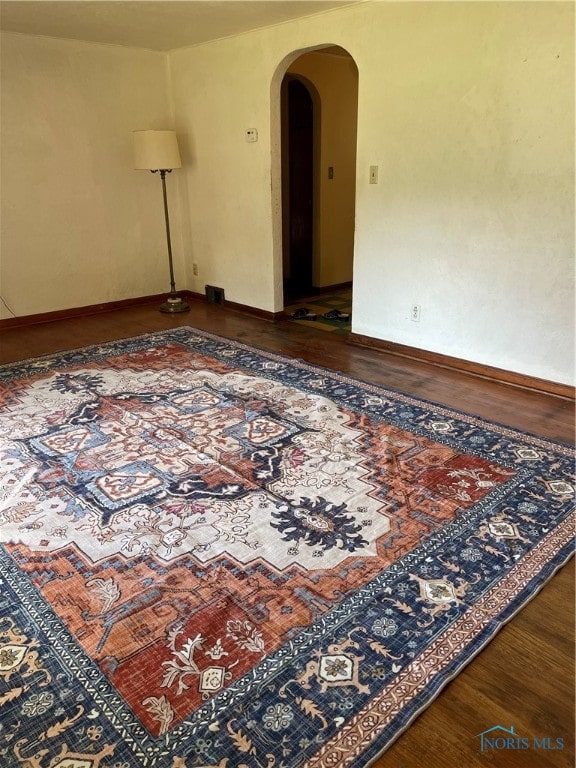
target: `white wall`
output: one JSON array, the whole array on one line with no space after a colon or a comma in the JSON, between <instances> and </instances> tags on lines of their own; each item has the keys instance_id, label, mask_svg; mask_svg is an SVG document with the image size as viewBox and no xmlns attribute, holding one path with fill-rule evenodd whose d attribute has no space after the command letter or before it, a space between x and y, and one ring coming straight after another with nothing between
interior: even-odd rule
<instances>
[{"instance_id":1,"label":"white wall","mask_svg":"<svg viewBox=\"0 0 576 768\"><path fill-rule=\"evenodd\" d=\"M5 304L1 304L0 317L41 313L169 291L169 279L161 188L159 178L146 172L132 170L132 130L171 127L167 82L167 56L154 52L5 33L2 37L2 154L1 165L2 223L0 291ZM171 216L179 229L176 186L172 187Z\"/></svg>"},{"instance_id":2,"label":"white wall","mask_svg":"<svg viewBox=\"0 0 576 768\"><path fill-rule=\"evenodd\" d=\"M182 248L188 268L187 277L189 288L203 293L206 284L224 288L226 299L268 310L274 309L274 288L270 188L270 145L269 118L270 68L263 62L261 46L248 34L210 44L173 52L170 56L170 64L175 123L184 164L178 179L183 207L189 213L189 220L182 230ZM246 143L244 134L247 128L257 128L259 137L258 143ZM198 264L198 277L193 276L192 263Z\"/></svg>"},{"instance_id":3,"label":"white wall","mask_svg":"<svg viewBox=\"0 0 576 768\"><path fill-rule=\"evenodd\" d=\"M410 18L405 6L392 9L379 5L368 43L359 51L361 136L358 157L355 323L356 332L566 383L574 380L573 256L574 230L573 8L563 3L472 3L423 6ZM366 183L367 167L379 163L381 182L377 188ZM411 304L421 304L421 323L409 320ZM387 30L377 49L378 30Z\"/></svg>"},{"instance_id":4,"label":"white wall","mask_svg":"<svg viewBox=\"0 0 576 768\"><path fill-rule=\"evenodd\" d=\"M340 45L352 54L359 71L353 331L564 383L574 381L573 5L569 3L507 2L370 2L164 55L158 53L9 34L2 35L2 199L1 294L15 314L23 315L156 293L167 289L167 269L159 181L145 172L131 171L130 132L135 128L171 127L169 93L186 167L168 178L178 287L202 291L206 283L224 287L228 299L275 312L282 308L280 197L280 82L288 65L302 53L326 45ZM380 184L368 185L368 166L380 165ZM255 126L259 142L245 143L244 130ZM409 320L411 304L421 304L420 323Z\"/></svg>"},{"instance_id":5,"label":"white wall","mask_svg":"<svg viewBox=\"0 0 576 768\"><path fill-rule=\"evenodd\" d=\"M191 165L180 181L187 198L191 226L184 241L186 260L199 263L200 278L189 277L191 287L201 291L205 282L225 287L227 299L269 310L282 309L279 192L279 84L287 66L303 51L326 44L340 45L351 53L359 68L359 93L353 331L564 383L574 381L573 244L573 6L567 3L388 3L376 1L170 54L176 121L190 148ZM244 129L256 126L260 139L255 145L244 142ZM380 184L368 185L369 165L380 167ZM421 304L421 322L410 321L411 304Z\"/></svg>"}]
</instances>

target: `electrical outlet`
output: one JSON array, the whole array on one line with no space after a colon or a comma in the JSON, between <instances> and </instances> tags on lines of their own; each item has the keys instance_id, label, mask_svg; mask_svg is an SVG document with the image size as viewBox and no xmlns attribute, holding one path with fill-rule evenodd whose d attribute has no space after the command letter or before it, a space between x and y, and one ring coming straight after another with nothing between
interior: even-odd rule
<instances>
[{"instance_id":1,"label":"electrical outlet","mask_svg":"<svg viewBox=\"0 0 576 768\"><path fill-rule=\"evenodd\" d=\"M411 307L411 320L415 322L420 322L421 306L418 304L413 304Z\"/></svg>"},{"instance_id":2,"label":"electrical outlet","mask_svg":"<svg viewBox=\"0 0 576 768\"><path fill-rule=\"evenodd\" d=\"M193 263L192 268L193 266L193 274L194 276L198 276L199 272L197 263Z\"/></svg>"}]
</instances>

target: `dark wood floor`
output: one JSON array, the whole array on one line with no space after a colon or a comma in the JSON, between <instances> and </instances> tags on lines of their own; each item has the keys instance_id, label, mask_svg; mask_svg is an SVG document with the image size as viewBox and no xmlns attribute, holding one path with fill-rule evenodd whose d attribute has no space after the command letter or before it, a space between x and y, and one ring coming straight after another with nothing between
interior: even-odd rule
<instances>
[{"instance_id":1,"label":"dark wood floor","mask_svg":"<svg viewBox=\"0 0 576 768\"><path fill-rule=\"evenodd\" d=\"M374 765L378 768L474 768L479 765L512 768L566 768L574 766L574 562L563 567L545 587L441 693L438 697ZM574 406L568 401L523 390L348 344L343 338L285 321L276 324L200 302L188 314L173 316L160 314L154 306L142 306L107 313L2 331L0 343L0 362L4 363L180 325L192 325L331 368L570 445L574 442ZM514 729L520 736L562 738L566 746L564 750L480 752L479 733L495 725Z\"/></svg>"}]
</instances>

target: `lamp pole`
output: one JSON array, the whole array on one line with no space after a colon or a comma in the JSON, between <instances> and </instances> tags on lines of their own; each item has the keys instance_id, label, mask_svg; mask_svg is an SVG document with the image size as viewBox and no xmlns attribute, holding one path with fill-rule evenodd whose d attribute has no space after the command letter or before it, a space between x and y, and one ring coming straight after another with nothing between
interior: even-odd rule
<instances>
[{"instance_id":1,"label":"lamp pole","mask_svg":"<svg viewBox=\"0 0 576 768\"><path fill-rule=\"evenodd\" d=\"M164 220L166 223L166 243L168 247L168 264L170 268L170 294L166 300L160 306L160 312L188 312L190 305L176 295L176 284L174 280L174 266L172 262L172 244L170 240L170 218L168 214L168 197L166 194L166 173L172 173L172 168L161 168L151 173L159 173L162 181L162 196L164 200Z\"/></svg>"},{"instance_id":2,"label":"lamp pole","mask_svg":"<svg viewBox=\"0 0 576 768\"><path fill-rule=\"evenodd\" d=\"M166 186L165 177L167 173L171 173L172 169L160 169L150 171L153 173L160 172L162 186L167 245L169 262L170 280L170 294L166 301L160 306L160 311L168 313L174 313L188 311L190 308L188 304L179 297L176 293L171 243L169 215L168 208Z\"/></svg>"},{"instance_id":3,"label":"lamp pole","mask_svg":"<svg viewBox=\"0 0 576 768\"><path fill-rule=\"evenodd\" d=\"M134 168L141 170L148 170L154 173L159 173L162 184L163 200L170 275L170 294L160 307L160 312L175 313L189 311L190 307L176 292L171 242L169 217L166 184L166 174L171 173L173 169L181 167L181 162L176 135L175 131L163 130L133 131L134 141Z\"/></svg>"}]
</instances>

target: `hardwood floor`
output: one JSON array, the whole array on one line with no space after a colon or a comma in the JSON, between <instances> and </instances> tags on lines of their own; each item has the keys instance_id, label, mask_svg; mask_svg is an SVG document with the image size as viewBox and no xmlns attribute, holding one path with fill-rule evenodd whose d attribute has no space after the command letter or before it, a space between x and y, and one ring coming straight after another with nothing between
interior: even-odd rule
<instances>
[{"instance_id":1,"label":"hardwood floor","mask_svg":"<svg viewBox=\"0 0 576 768\"><path fill-rule=\"evenodd\" d=\"M567 768L574 765L574 568L573 561L560 570L541 591L443 691L400 738L373 764L378 768L475 768L481 766L517 768ZM173 316L160 314L155 306L141 306L103 314L2 331L0 346L0 362L4 363L180 325L191 325L356 376L377 383L571 445L574 440L574 404L566 400L519 389L348 344L345 338L284 321L276 324L200 302L188 314ZM564 739L564 750L504 750L481 753L478 734L496 725L514 729L520 737Z\"/></svg>"}]
</instances>

